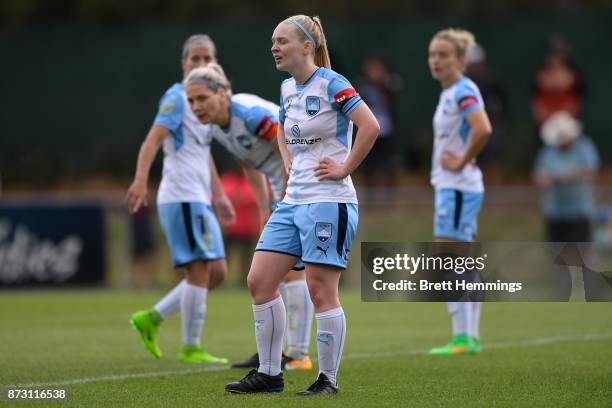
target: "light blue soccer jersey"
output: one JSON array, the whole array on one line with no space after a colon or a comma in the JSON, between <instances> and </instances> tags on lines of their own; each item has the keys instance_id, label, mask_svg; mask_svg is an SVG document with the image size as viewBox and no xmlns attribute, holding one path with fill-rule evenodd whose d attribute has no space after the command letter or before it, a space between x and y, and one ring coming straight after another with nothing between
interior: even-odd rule
<instances>
[{"instance_id":1,"label":"light blue soccer jersey","mask_svg":"<svg viewBox=\"0 0 612 408\"><path fill-rule=\"evenodd\" d=\"M209 156L212 137L209 126L201 124L190 108L186 96L183 85L177 83L170 88L161 99L157 115L153 123L169 129L171 137L165 138L163 145L164 157L162 178L157 197L158 204L185 202L211 203L210 171Z\"/></svg>"},{"instance_id":2,"label":"light blue soccer jersey","mask_svg":"<svg viewBox=\"0 0 612 408\"><path fill-rule=\"evenodd\" d=\"M434 143L432 161L431 182L436 190L448 188L468 192L483 192L484 190L482 174L475 161L469 163L459 172L450 171L443 168L441 162L444 151L449 151L459 156L463 156L468 144L468 138L471 130L467 120L468 115L476 109L484 108L484 103L478 87L468 78L464 77L442 91L433 119L434 137Z\"/></svg>"},{"instance_id":3,"label":"light blue soccer jersey","mask_svg":"<svg viewBox=\"0 0 612 408\"><path fill-rule=\"evenodd\" d=\"M314 170L322 159L329 158L338 163L343 163L348 157L351 149L353 124L347 116L363 101L346 78L332 70L320 67L303 85L297 84L294 78L286 79L281 86L281 91L279 121L283 126L288 149L293 157L292 168L284 201L290 204L307 204L319 202L357 203L356 193L350 175L341 180L330 180L320 181L315 177Z\"/></svg>"},{"instance_id":4,"label":"light blue soccer jersey","mask_svg":"<svg viewBox=\"0 0 612 408\"><path fill-rule=\"evenodd\" d=\"M266 175L270 182L276 200L280 199L280 193L284 176L284 167L281 155L275 148L278 125L278 105L263 99L255 95L242 93L231 96L229 124L227 128L221 128L216 125L212 125L212 136L232 154L250 166Z\"/></svg>"}]
</instances>

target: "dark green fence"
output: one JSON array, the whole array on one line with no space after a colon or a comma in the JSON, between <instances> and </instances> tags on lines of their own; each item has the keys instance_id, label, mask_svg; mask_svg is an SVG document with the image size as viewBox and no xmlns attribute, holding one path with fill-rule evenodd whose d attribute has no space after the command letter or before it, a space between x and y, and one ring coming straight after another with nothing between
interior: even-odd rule
<instances>
[{"instance_id":1,"label":"dark green fence","mask_svg":"<svg viewBox=\"0 0 612 408\"><path fill-rule=\"evenodd\" d=\"M158 99L171 84L180 79L180 46L188 35L198 32L208 32L217 43L220 59L233 83L235 92L251 92L277 102L280 82L285 76L275 70L270 52L270 37L277 20L234 18L173 23L151 22L117 26L56 26L25 31L4 31L0 37L2 54L1 75L3 132L0 138L0 172L7 183L22 181L42 183L92 174L127 177L132 174L138 147L149 127L156 111ZM589 93L584 112L585 128L597 143L604 160L612 160L612 140L609 136L608 100L612 95L612 59L607 42L612 36L610 17L558 18L549 19L517 17L486 21L407 19L324 20L329 43L335 57L334 67L351 79L355 79L364 58L373 53L385 56L404 79L405 86L397 107L400 117L399 127L404 151L412 149L420 152L425 167L431 138L431 119L440 90L429 74L426 61L428 41L437 30L449 26L461 26L471 29L486 49L490 66L498 72L506 83L511 99L511 128L502 160L516 171L525 171L530 168L537 143L529 107L529 82L544 56L549 32L563 33L572 45L574 58L584 71L589 85Z\"/></svg>"}]
</instances>

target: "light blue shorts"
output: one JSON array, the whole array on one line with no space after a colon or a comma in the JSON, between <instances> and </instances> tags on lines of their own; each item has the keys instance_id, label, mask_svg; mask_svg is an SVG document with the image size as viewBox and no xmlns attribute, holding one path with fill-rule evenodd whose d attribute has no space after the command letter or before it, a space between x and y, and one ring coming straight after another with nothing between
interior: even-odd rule
<instances>
[{"instance_id":1,"label":"light blue shorts","mask_svg":"<svg viewBox=\"0 0 612 408\"><path fill-rule=\"evenodd\" d=\"M302 271L305 270L305 266L303 261L300 258L292 268L292 270L298 271ZM270 208L271 213L273 213L281 201L276 199L272 199L271 205Z\"/></svg>"},{"instance_id":2,"label":"light blue shorts","mask_svg":"<svg viewBox=\"0 0 612 408\"><path fill-rule=\"evenodd\" d=\"M345 269L353 239L355 238L358 221L358 209L356 204L338 203L317 203L296 205L281 202L274 211L264 229L255 251L266 251L283 253L300 257L304 263L321 264Z\"/></svg>"},{"instance_id":3,"label":"light blue shorts","mask_svg":"<svg viewBox=\"0 0 612 408\"><path fill-rule=\"evenodd\" d=\"M197 260L211 261L225 258L225 253L221 230L213 209L208 204L193 203L177 203L159 204L158 209L161 226L168 242L175 267L183 266Z\"/></svg>"},{"instance_id":4,"label":"light blue shorts","mask_svg":"<svg viewBox=\"0 0 612 408\"><path fill-rule=\"evenodd\" d=\"M473 241L477 234L477 219L483 200L484 194L480 193L464 192L452 189L443 189L435 192L434 238L444 238L462 241Z\"/></svg>"}]
</instances>

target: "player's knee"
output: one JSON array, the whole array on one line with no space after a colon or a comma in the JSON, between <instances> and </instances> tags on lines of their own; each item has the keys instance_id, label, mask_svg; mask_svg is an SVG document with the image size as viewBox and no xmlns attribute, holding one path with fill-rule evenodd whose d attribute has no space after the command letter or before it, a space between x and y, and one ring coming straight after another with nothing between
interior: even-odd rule
<instances>
[{"instance_id":1,"label":"player's knee","mask_svg":"<svg viewBox=\"0 0 612 408\"><path fill-rule=\"evenodd\" d=\"M217 287L226 279L228 275L228 270L226 262L218 262L213 265L211 272L209 290L213 289Z\"/></svg>"},{"instance_id":2,"label":"player's knee","mask_svg":"<svg viewBox=\"0 0 612 408\"><path fill-rule=\"evenodd\" d=\"M261 284L261 280L257 278L256 274L252 272L248 272L250 273L247 276L247 285L249 289L251 296L254 297L259 292L262 285Z\"/></svg>"},{"instance_id":3,"label":"player's knee","mask_svg":"<svg viewBox=\"0 0 612 408\"><path fill-rule=\"evenodd\" d=\"M310 295L311 300L315 308L316 309L324 306L327 299L327 292L323 282L315 280L309 280L308 283L308 288Z\"/></svg>"}]
</instances>

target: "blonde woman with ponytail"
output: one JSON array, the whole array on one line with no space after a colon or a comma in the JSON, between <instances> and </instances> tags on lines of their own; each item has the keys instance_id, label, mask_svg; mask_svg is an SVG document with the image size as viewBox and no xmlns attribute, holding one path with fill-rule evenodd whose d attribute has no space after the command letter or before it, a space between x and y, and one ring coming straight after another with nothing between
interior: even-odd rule
<instances>
[{"instance_id":1,"label":"blonde woman with ponytail","mask_svg":"<svg viewBox=\"0 0 612 408\"><path fill-rule=\"evenodd\" d=\"M148 180L151 166L159 150L163 146L163 173L157 196L157 207L161 225L171 251L175 272L185 278L152 308L134 313L129 321L140 334L144 346L155 358L160 358L162 354L157 341L159 327L170 316L180 311L182 327L182 346L177 359L191 363L227 363L228 359L216 357L204 351L201 342L201 335L204 325L208 292L221 283L227 273L223 242L217 215L222 223L231 224L236 220L233 207L223 191L210 152L211 136L206 126L201 123L188 106L183 85L176 82L162 97L153 124L140 149L135 176L126 196L126 202L132 214L148 204ZM214 43L208 35L198 34L188 38L183 45L181 63L184 79L193 69L216 61L216 51Z\"/></svg>"},{"instance_id":2,"label":"blonde woman with ponytail","mask_svg":"<svg viewBox=\"0 0 612 408\"><path fill-rule=\"evenodd\" d=\"M338 296L338 285L341 272L346 268L351 245L356 233L358 217L356 194L350 176L369 152L379 132L379 126L373 114L344 76L332 71L325 37L320 18L298 15L283 20L272 33L272 52L277 70L287 72L292 76L282 83L277 138L288 180L285 196L276 208L265 227L257 246L248 277L248 283L252 298L256 339L259 356L259 368L248 373L241 381L226 384L226 391L236 393L281 392L284 388L281 366L282 336L286 326L284 303L278 289L289 268L301 257L305 265L307 284L316 314L319 375L313 385L297 394L304 396L337 394L337 375L346 336L346 321ZM351 146L353 121L358 127L355 146Z\"/></svg>"},{"instance_id":3,"label":"blonde woman with ponytail","mask_svg":"<svg viewBox=\"0 0 612 408\"><path fill-rule=\"evenodd\" d=\"M482 150L487 142L492 130L479 89L472 81L463 75L466 64L466 55L469 49L476 44L472 33L459 29L446 29L437 33L430 42L428 62L432 77L440 83L442 90L434 117L434 141L432 165L431 182L435 190L435 204L434 237L437 242L473 241L477 233L477 219L483 200L484 190L482 173L476 163L476 157ZM448 302L448 310L451 316L453 337L447 345L429 350L431 355L475 354L481 352L479 329L481 303L475 299L471 302Z\"/></svg>"},{"instance_id":4,"label":"blonde woman with ponytail","mask_svg":"<svg viewBox=\"0 0 612 408\"><path fill-rule=\"evenodd\" d=\"M194 69L184 81L188 101L192 110L202 124L211 124L211 132L214 138L238 160L254 193L260 216L260 223L263 227L281 198L285 172L282 158L279 152L276 138L279 122L278 118L279 106L252 94L240 93L233 96L230 84L221 66L212 62L205 67ZM311 370L313 367L309 352L313 314L314 310L308 291L303 263L299 260L286 275L280 287L284 302L287 306L287 321L292 322L287 326L286 337L287 348L282 360L283 368L289 370ZM232 364L236 368L256 368L259 364L259 357L257 353L247 360ZM271 188L269 192L268 182Z\"/></svg>"}]
</instances>

